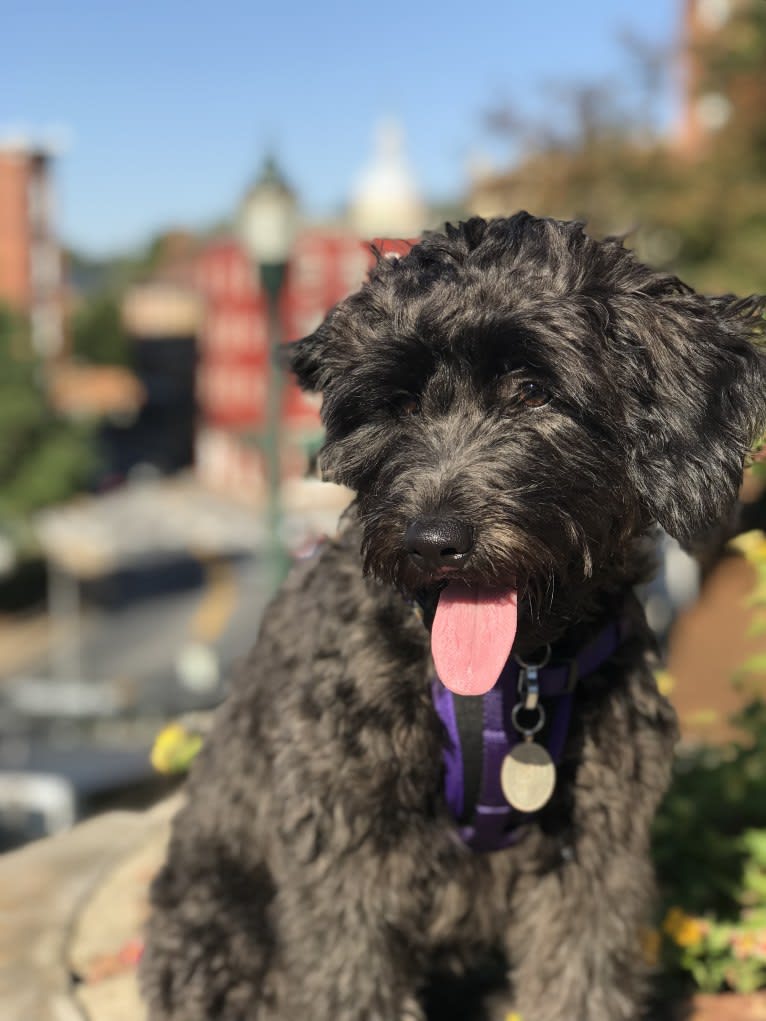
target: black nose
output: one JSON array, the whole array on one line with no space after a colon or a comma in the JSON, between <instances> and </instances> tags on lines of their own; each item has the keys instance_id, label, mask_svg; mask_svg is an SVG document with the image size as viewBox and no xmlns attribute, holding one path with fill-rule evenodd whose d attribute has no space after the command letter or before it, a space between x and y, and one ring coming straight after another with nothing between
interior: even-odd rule
<instances>
[{"instance_id":1,"label":"black nose","mask_svg":"<svg viewBox=\"0 0 766 1021\"><path fill-rule=\"evenodd\" d=\"M467 559L473 547L473 533L469 525L456 519L416 519L408 525L405 535L405 547L411 559L422 568L434 569L442 567L460 567Z\"/></svg>"}]
</instances>

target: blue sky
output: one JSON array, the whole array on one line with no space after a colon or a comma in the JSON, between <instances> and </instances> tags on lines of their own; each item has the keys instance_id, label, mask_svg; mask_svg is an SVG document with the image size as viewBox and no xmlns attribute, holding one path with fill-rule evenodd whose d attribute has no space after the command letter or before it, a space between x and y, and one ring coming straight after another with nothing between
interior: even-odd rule
<instances>
[{"instance_id":1,"label":"blue sky","mask_svg":"<svg viewBox=\"0 0 766 1021\"><path fill-rule=\"evenodd\" d=\"M626 59L616 36L626 26L649 40L670 43L678 34L681 0L494 0L419 0L326 0L322 3L245 0L134 0L130 3L35 0L0 0L0 138L21 130L28 134L54 133L66 141L57 169L59 216L65 240L92 254L105 254L142 243L155 231L175 223L202 226L231 213L267 147L273 147L310 215L329 215L341 206L370 157L373 126L381 116L396 116L404 126L410 164L423 193L440 200L462 192L468 157L480 150L501 161L508 155L483 127L482 113L507 97L524 110L554 117L561 102L551 84L608 79L618 91L627 79ZM669 118L672 100L668 94L659 116Z\"/></svg>"}]
</instances>

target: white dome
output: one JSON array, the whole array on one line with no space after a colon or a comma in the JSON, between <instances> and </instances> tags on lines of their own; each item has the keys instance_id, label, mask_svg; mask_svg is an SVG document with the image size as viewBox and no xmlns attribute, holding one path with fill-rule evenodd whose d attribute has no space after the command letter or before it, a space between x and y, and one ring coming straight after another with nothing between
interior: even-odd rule
<instances>
[{"instance_id":1,"label":"white dome","mask_svg":"<svg viewBox=\"0 0 766 1021\"><path fill-rule=\"evenodd\" d=\"M380 123L375 130L375 146L373 160L362 173L354 190L349 212L352 227L363 237L414 237L423 229L425 212L404 153L404 141L403 130L397 121L390 119Z\"/></svg>"}]
</instances>

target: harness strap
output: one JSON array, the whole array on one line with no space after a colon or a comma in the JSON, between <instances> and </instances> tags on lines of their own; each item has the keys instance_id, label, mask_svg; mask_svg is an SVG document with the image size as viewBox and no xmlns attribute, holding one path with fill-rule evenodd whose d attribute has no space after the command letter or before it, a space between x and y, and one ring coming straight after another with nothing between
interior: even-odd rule
<instances>
[{"instance_id":1,"label":"harness strap","mask_svg":"<svg viewBox=\"0 0 766 1021\"><path fill-rule=\"evenodd\" d=\"M459 810L456 814L462 824L471 819L474 806L479 802L483 780L483 737L487 729L486 708L485 699L472 697L452 697L451 701L455 719L460 753L463 767L461 775L462 787L460 795ZM438 685L449 695L449 691L442 684Z\"/></svg>"},{"instance_id":2,"label":"harness strap","mask_svg":"<svg viewBox=\"0 0 766 1021\"><path fill-rule=\"evenodd\" d=\"M521 834L521 825L535 816L510 807L502 791L500 776L503 759L521 738L511 721L511 714L519 699L519 664L510 656L494 687L482 697L454 695L435 677L432 684L434 705L445 726L448 738L444 751L446 803L459 828L462 839L473 849L479 851L497 850L510 846ZM572 660L539 668L536 674L549 723L540 737L555 764L561 761L572 715L573 693L577 680L592 673L614 654L629 630L625 617L610 622L595 635Z\"/></svg>"}]
</instances>

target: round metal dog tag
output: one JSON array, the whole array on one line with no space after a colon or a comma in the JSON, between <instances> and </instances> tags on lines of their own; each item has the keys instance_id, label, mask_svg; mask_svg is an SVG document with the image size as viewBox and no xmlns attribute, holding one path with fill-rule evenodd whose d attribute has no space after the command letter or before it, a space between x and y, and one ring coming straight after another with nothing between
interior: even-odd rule
<instances>
[{"instance_id":1,"label":"round metal dog tag","mask_svg":"<svg viewBox=\"0 0 766 1021\"><path fill-rule=\"evenodd\" d=\"M514 809L528 813L538 811L548 802L554 790L556 779L556 771L553 761L545 748L531 741L523 741L514 747L506 756L502 764L500 777L503 794Z\"/></svg>"}]
</instances>

